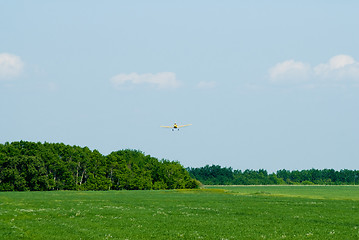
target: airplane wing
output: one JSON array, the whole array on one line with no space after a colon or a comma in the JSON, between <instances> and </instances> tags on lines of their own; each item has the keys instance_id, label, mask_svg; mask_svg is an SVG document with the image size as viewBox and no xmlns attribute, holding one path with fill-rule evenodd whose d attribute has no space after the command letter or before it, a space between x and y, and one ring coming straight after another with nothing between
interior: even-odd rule
<instances>
[{"instance_id":1,"label":"airplane wing","mask_svg":"<svg viewBox=\"0 0 359 240\"><path fill-rule=\"evenodd\" d=\"M172 128L174 127L168 126L161 126L159 127L168 128Z\"/></svg>"},{"instance_id":2,"label":"airplane wing","mask_svg":"<svg viewBox=\"0 0 359 240\"><path fill-rule=\"evenodd\" d=\"M185 125L179 125L178 128L184 127L192 125L193 124L189 124Z\"/></svg>"}]
</instances>

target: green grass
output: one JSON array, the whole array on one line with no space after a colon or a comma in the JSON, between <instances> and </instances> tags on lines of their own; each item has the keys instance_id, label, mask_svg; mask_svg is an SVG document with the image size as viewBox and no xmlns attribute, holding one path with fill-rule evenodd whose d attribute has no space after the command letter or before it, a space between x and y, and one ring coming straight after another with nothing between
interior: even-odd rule
<instances>
[{"instance_id":1,"label":"green grass","mask_svg":"<svg viewBox=\"0 0 359 240\"><path fill-rule=\"evenodd\" d=\"M277 196L286 197L298 197L318 199L346 200L354 200L359 201L359 186L352 185L340 186L336 185L328 186L322 186L314 185L310 186L300 185L283 185L261 186L253 186L247 185L249 186L205 186L205 188L210 189L221 189L226 190L231 192L245 195L248 194L257 194Z\"/></svg>"},{"instance_id":2,"label":"green grass","mask_svg":"<svg viewBox=\"0 0 359 240\"><path fill-rule=\"evenodd\" d=\"M88 192L65 191L43 192L0 192L0 239L359 239L359 187L351 186L258 186L240 187L208 187L206 189L194 190L148 191L126 191Z\"/></svg>"}]
</instances>

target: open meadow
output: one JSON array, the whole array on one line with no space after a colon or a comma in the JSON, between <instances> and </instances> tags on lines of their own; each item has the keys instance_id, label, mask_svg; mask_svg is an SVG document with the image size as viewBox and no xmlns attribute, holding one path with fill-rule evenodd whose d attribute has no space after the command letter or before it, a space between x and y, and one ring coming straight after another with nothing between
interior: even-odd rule
<instances>
[{"instance_id":1,"label":"open meadow","mask_svg":"<svg viewBox=\"0 0 359 240\"><path fill-rule=\"evenodd\" d=\"M0 239L359 239L359 187L354 186L207 186L203 189L192 190L112 191L60 191L38 192L0 192Z\"/></svg>"}]
</instances>

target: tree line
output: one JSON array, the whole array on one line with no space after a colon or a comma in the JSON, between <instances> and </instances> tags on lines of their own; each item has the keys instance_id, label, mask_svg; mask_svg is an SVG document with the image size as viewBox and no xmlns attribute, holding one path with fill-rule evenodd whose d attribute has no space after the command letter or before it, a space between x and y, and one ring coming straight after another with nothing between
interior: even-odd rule
<instances>
[{"instance_id":1,"label":"tree line","mask_svg":"<svg viewBox=\"0 0 359 240\"><path fill-rule=\"evenodd\" d=\"M191 176L199 181L203 184L208 185L269 185L292 184L299 184L310 185L314 184L321 185L352 185L359 184L359 170L349 170L345 169L338 171L331 169L326 169L320 170L316 169L304 170L296 170L292 171L286 170L279 170L275 173L268 174L266 170L261 169L257 170L234 170L230 167L222 167L218 165L213 165L211 166L207 165L199 168L187 168L187 170Z\"/></svg>"},{"instance_id":2,"label":"tree line","mask_svg":"<svg viewBox=\"0 0 359 240\"><path fill-rule=\"evenodd\" d=\"M159 160L136 150L122 150L113 152L106 156L102 155L99 151L95 150L91 151L88 147L83 147L66 145L62 143L38 143L23 141L10 143L0 144L0 191L29 191L66 190L116 190L125 189L129 190L197 188L200 183L191 177L187 171L180 163L163 159Z\"/></svg>"}]
</instances>

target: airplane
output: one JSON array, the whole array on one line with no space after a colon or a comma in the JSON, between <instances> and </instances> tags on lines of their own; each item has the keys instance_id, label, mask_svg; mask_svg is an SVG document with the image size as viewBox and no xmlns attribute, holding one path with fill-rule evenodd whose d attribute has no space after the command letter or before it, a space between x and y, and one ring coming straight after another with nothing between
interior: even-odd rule
<instances>
[{"instance_id":1,"label":"airplane","mask_svg":"<svg viewBox=\"0 0 359 240\"><path fill-rule=\"evenodd\" d=\"M173 132L175 129L179 130L179 128L180 128L192 125L193 124L181 125L177 125L175 122L173 126L161 126L159 127L167 128L171 128Z\"/></svg>"}]
</instances>

